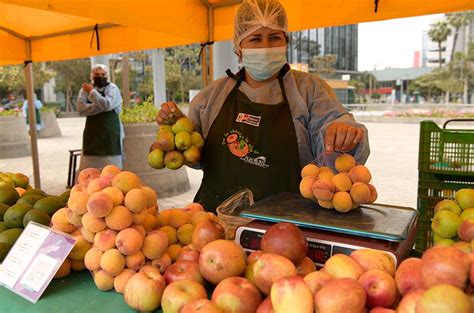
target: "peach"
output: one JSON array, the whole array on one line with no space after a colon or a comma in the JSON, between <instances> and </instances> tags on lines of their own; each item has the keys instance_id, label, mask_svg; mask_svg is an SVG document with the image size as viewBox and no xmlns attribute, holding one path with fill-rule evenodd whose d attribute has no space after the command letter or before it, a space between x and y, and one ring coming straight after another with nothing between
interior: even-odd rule
<instances>
[{"instance_id":1,"label":"peach","mask_svg":"<svg viewBox=\"0 0 474 313\"><path fill-rule=\"evenodd\" d=\"M310 176L318 177L319 173L319 167L314 164L310 163L310 164L305 165L301 171L301 177Z\"/></svg>"},{"instance_id":2,"label":"peach","mask_svg":"<svg viewBox=\"0 0 474 313\"><path fill-rule=\"evenodd\" d=\"M183 225L187 224L188 222L188 217L187 212L181 209L172 209L171 212L169 219L169 225L174 228L177 229Z\"/></svg>"},{"instance_id":3,"label":"peach","mask_svg":"<svg viewBox=\"0 0 474 313\"><path fill-rule=\"evenodd\" d=\"M422 263L421 259L412 257L413 258L408 258L401 262L395 274L395 279L397 286L398 290L402 296L411 291L421 289L423 288L423 283L421 273L421 269Z\"/></svg>"},{"instance_id":4,"label":"peach","mask_svg":"<svg viewBox=\"0 0 474 313\"><path fill-rule=\"evenodd\" d=\"M87 213L82 216L82 224L84 228L90 232L95 233L105 229L106 225L106 224L103 218L94 217L88 213Z\"/></svg>"},{"instance_id":5,"label":"peach","mask_svg":"<svg viewBox=\"0 0 474 313\"><path fill-rule=\"evenodd\" d=\"M312 192L314 197L319 200L324 201L328 201L332 200L336 187L334 183L330 180L326 180L320 179L316 181L315 181L312 186Z\"/></svg>"},{"instance_id":6,"label":"peach","mask_svg":"<svg viewBox=\"0 0 474 313\"><path fill-rule=\"evenodd\" d=\"M108 187L102 190L102 192L103 192L109 196L113 203L113 205L114 207L122 204L124 199L124 196L121 190L115 187Z\"/></svg>"},{"instance_id":7,"label":"peach","mask_svg":"<svg viewBox=\"0 0 474 313\"><path fill-rule=\"evenodd\" d=\"M115 242L116 246L121 253L125 255L131 255L135 254L140 251L143 245L143 238L140 233L136 230L132 228L127 228L122 230L117 234Z\"/></svg>"},{"instance_id":8,"label":"peach","mask_svg":"<svg viewBox=\"0 0 474 313\"><path fill-rule=\"evenodd\" d=\"M112 186L119 188L125 195L129 191L136 188L140 188L141 186L141 182L137 175L135 173L128 171L122 171L114 176L112 182Z\"/></svg>"},{"instance_id":9,"label":"peach","mask_svg":"<svg viewBox=\"0 0 474 313\"><path fill-rule=\"evenodd\" d=\"M360 182L355 182L350 189L350 194L353 200L356 204L362 204L369 203L371 196L371 192L369 187L367 184Z\"/></svg>"},{"instance_id":10,"label":"peach","mask_svg":"<svg viewBox=\"0 0 474 313\"><path fill-rule=\"evenodd\" d=\"M110 186L112 178L108 176L104 176L106 177L97 178L92 180L87 187L87 192L90 194L92 194L96 192L101 191L106 188Z\"/></svg>"},{"instance_id":11,"label":"peach","mask_svg":"<svg viewBox=\"0 0 474 313\"><path fill-rule=\"evenodd\" d=\"M71 188L70 195L70 197L75 195L77 193L83 192L87 193L87 188L82 186L83 185L77 184L75 185Z\"/></svg>"},{"instance_id":12,"label":"peach","mask_svg":"<svg viewBox=\"0 0 474 313\"><path fill-rule=\"evenodd\" d=\"M317 180L317 178L313 176L307 176L303 177L299 185L300 194L305 198L310 199L314 199L313 190L313 185Z\"/></svg>"},{"instance_id":13,"label":"peach","mask_svg":"<svg viewBox=\"0 0 474 313\"><path fill-rule=\"evenodd\" d=\"M334 209L334 207L332 203L332 199L328 201L322 200L318 200L318 203L320 207L327 209Z\"/></svg>"},{"instance_id":14,"label":"peach","mask_svg":"<svg viewBox=\"0 0 474 313\"><path fill-rule=\"evenodd\" d=\"M272 305L276 313L294 312L295 308L298 308L298 312L314 313L314 305L313 296L309 288L301 277L294 276L292 277L283 277L274 282L271 288L271 299Z\"/></svg>"},{"instance_id":15,"label":"peach","mask_svg":"<svg viewBox=\"0 0 474 313\"><path fill-rule=\"evenodd\" d=\"M147 186L144 186L140 188L146 195L147 197L147 202L146 207L149 208L154 206L157 204L158 196L157 198L157 193L151 187Z\"/></svg>"},{"instance_id":16,"label":"peach","mask_svg":"<svg viewBox=\"0 0 474 313\"><path fill-rule=\"evenodd\" d=\"M175 262L177 259L181 251L182 247L180 244L174 244L169 246L166 252L170 257L173 262Z\"/></svg>"},{"instance_id":17,"label":"peach","mask_svg":"<svg viewBox=\"0 0 474 313\"><path fill-rule=\"evenodd\" d=\"M339 278L351 278L357 280L363 274L364 270L361 265L355 261L355 260L348 256L343 254L335 254L328 259L325 264L323 271L327 273L334 278L338 279Z\"/></svg>"},{"instance_id":18,"label":"peach","mask_svg":"<svg viewBox=\"0 0 474 313\"><path fill-rule=\"evenodd\" d=\"M106 251L115 248L115 240L117 232L113 230L109 229L104 230L96 233L94 239L94 246L101 250L105 252Z\"/></svg>"},{"instance_id":19,"label":"peach","mask_svg":"<svg viewBox=\"0 0 474 313\"><path fill-rule=\"evenodd\" d=\"M321 313L360 313L365 312L364 309L366 301L366 294L364 290L356 280L348 278L343 278L339 279L335 279L329 282L320 289L315 295L314 299L316 312Z\"/></svg>"},{"instance_id":20,"label":"peach","mask_svg":"<svg viewBox=\"0 0 474 313\"><path fill-rule=\"evenodd\" d=\"M134 188L134 189L129 190L125 196L124 201L124 205L133 213L139 213L145 210L147 206L147 200L148 202L147 194L142 190L138 188Z\"/></svg>"},{"instance_id":21,"label":"peach","mask_svg":"<svg viewBox=\"0 0 474 313\"><path fill-rule=\"evenodd\" d=\"M124 290L125 290L125 286L129 279L136 273L134 270L128 269L124 269L123 271L114 278L114 288L117 293L123 294Z\"/></svg>"},{"instance_id":22,"label":"peach","mask_svg":"<svg viewBox=\"0 0 474 313\"><path fill-rule=\"evenodd\" d=\"M52 223L51 227L52 229L60 231L66 233L70 234L76 230L76 226L73 225L68 223L67 224L61 223L60 224L56 223Z\"/></svg>"},{"instance_id":23,"label":"peach","mask_svg":"<svg viewBox=\"0 0 474 313\"><path fill-rule=\"evenodd\" d=\"M188 203L183 209L187 211L205 211L204 207L199 203Z\"/></svg>"},{"instance_id":24,"label":"peach","mask_svg":"<svg viewBox=\"0 0 474 313\"><path fill-rule=\"evenodd\" d=\"M100 265L101 269L102 269L112 276L116 276L117 275L124 269L126 261L125 262L125 257L116 249L111 249L109 250L104 252L100 260Z\"/></svg>"},{"instance_id":25,"label":"peach","mask_svg":"<svg viewBox=\"0 0 474 313\"><path fill-rule=\"evenodd\" d=\"M92 246L92 245L83 238L82 235L78 235L73 238L77 241L76 242L68 257L72 260L76 261L80 260L84 260L84 257L87 252Z\"/></svg>"},{"instance_id":26,"label":"peach","mask_svg":"<svg viewBox=\"0 0 474 313\"><path fill-rule=\"evenodd\" d=\"M95 233L89 231L83 227L81 227L80 230L80 232L85 240L90 243L93 243L94 241Z\"/></svg>"},{"instance_id":27,"label":"peach","mask_svg":"<svg viewBox=\"0 0 474 313\"><path fill-rule=\"evenodd\" d=\"M66 258L56 273L54 277L55 279L57 278L61 278L69 275L71 271L71 265L72 263L70 259Z\"/></svg>"},{"instance_id":28,"label":"peach","mask_svg":"<svg viewBox=\"0 0 474 313\"><path fill-rule=\"evenodd\" d=\"M282 277L291 276L297 276L297 271L295 265L291 261L284 257L276 254L265 253L254 263L253 270L253 275L254 282L260 291L267 295L270 294L271 288L274 282Z\"/></svg>"},{"instance_id":29,"label":"peach","mask_svg":"<svg viewBox=\"0 0 474 313\"><path fill-rule=\"evenodd\" d=\"M146 236L146 232L145 228L141 225L135 224L136 225L131 225L130 228L134 229L139 232L140 235L144 238Z\"/></svg>"},{"instance_id":30,"label":"peach","mask_svg":"<svg viewBox=\"0 0 474 313\"><path fill-rule=\"evenodd\" d=\"M89 214L95 217L104 217L109 214L113 207L113 203L109 196L106 194L102 192L96 192L90 196L88 201L87 204L87 210Z\"/></svg>"},{"instance_id":31,"label":"peach","mask_svg":"<svg viewBox=\"0 0 474 313\"><path fill-rule=\"evenodd\" d=\"M172 211L169 208L168 210L164 210L159 213L157 217L159 226L169 226L169 221L170 215ZM201 213L205 214L207 213L203 212Z\"/></svg>"},{"instance_id":32,"label":"peach","mask_svg":"<svg viewBox=\"0 0 474 313\"><path fill-rule=\"evenodd\" d=\"M133 219L132 213L125 207L120 205L119 206L115 206L105 218L105 222L107 226L111 229L119 231L129 227L132 223Z\"/></svg>"},{"instance_id":33,"label":"peach","mask_svg":"<svg viewBox=\"0 0 474 313\"><path fill-rule=\"evenodd\" d=\"M139 270L145 263L145 256L142 251L138 251L138 252L132 255L129 255L125 257L126 263L126 267L135 271Z\"/></svg>"},{"instance_id":34,"label":"peach","mask_svg":"<svg viewBox=\"0 0 474 313\"><path fill-rule=\"evenodd\" d=\"M147 233L151 232L157 229L158 223L157 218L156 216L151 214L148 211L147 214L142 225Z\"/></svg>"},{"instance_id":35,"label":"peach","mask_svg":"<svg viewBox=\"0 0 474 313\"><path fill-rule=\"evenodd\" d=\"M171 258L168 253L164 253L162 257L161 258L152 260L152 266L153 266L159 269L160 273L163 274L172 263L172 262Z\"/></svg>"},{"instance_id":36,"label":"peach","mask_svg":"<svg viewBox=\"0 0 474 313\"><path fill-rule=\"evenodd\" d=\"M103 291L107 291L113 289L114 285L114 277L103 270L98 270L100 271L94 272L94 282L99 290Z\"/></svg>"},{"instance_id":37,"label":"peach","mask_svg":"<svg viewBox=\"0 0 474 313\"><path fill-rule=\"evenodd\" d=\"M377 190L376 190L375 186L371 185L373 184L368 184L369 190L370 188L370 194L371 192L370 196L369 203L371 203L375 202L378 196Z\"/></svg>"},{"instance_id":38,"label":"peach","mask_svg":"<svg viewBox=\"0 0 474 313\"><path fill-rule=\"evenodd\" d=\"M416 309L416 313L446 313L450 312L463 313L471 313L472 309L469 297L460 288L447 284L440 284L430 288L423 293L417 304Z\"/></svg>"},{"instance_id":39,"label":"peach","mask_svg":"<svg viewBox=\"0 0 474 313\"><path fill-rule=\"evenodd\" d=\"M187 245L192 243L192 237L195 226L191 224L185 224L180 227L179 228L177 232L177 237L180 243L184 245Z\"/></svg>"},{"instance_id":40,"label":"peach","mask_svg":"<svg viewBox=\"0 0 474 313\"><path fill-rule=\"evenodd\" d=\"M175 244L178 242L177 235L177 230L174 228L170 226L164 226L160 228L160 230L166 233L168 237L169 246L170 245Z\"/></svg>"},{"instance_id":41,"label":"peach","mask_svg":"<svg viewBox=\"0 0 474 313\"><path fill-rule=\"evenodd\" d=\"M335 175L331 168L327 167L321 167L319 168L320 172L318 178L322 180L331 180L334 175Z\"/></svg>"},{"instance_id":42,"label":"peach","mask_svg":"<svg viewBox=\"0 0 474 313\"><path fill-rule=\"evenodd\" d=\"M354 158L351 155L347 154L343 154L336 157L335 162L335 167L338 172L348 172L354 167L356 163Z\"/></svg>"},{"instance_id":43,"label":"peach","mask_svg":"<svg viewBox=\"0 0 474 313\"><path fill-rule=\"evenodd\" d=\"M103 254L103 252L99 249L95 247L90 248L85 255L84 260L85 267L90 271L95 271L100 270L100 260Z\"/></svg>"},{"instance_id":44,"label":"peach","mask_svg":"<svg viewBox=\"0 0 474 313\"><path fill-rule=\"evenodd\" d=\"M51 219L51 222L54 224L70 224L68 220L67 215L68 208L62 208L60 209L54 213Z\"/></svg>"},{"instance_id":45,"label":"peach","mask_svg":"<svg viewBox=\"0 0 474 313\"><path fill-rule=\"evenodd\" d=\"M71 233L70 234L71 236L75 236L82 235L81 230L81 228L78 228Z\"/></svg>"},{"instance_id":46,"label":"peach","mask_svg":"<svg viewBox=\"0 0 474 313\"><path fill-rule=\"evenodd\" d=\"M132 213L132 220L133 224L142 224L146 219L147 214L148 216L148 212L147 210L143 210L143 211L136 213Z\"/></svg>"},{"instance_id":47,"label":"peach","mask_svg":"<svg viewBox=\"0 0 474 313\"><path fill-rule=\"evenodd\" d=\"M118 167L114 165L106 165L102 170L100 174L100 177L108 176L112 176L113 177L122 171L121 170L119 167Z\"/></svg>"},{"instance_id":48,"label":"peach","mask_svg":"<svg viewBox=\"0 0 474 313\"><path fill-rule=\"evenodd\" d=\"M338 173L333 177L331 181L333 182L336 188L336 191L348 191L351 189L352 183L352 182L347 173Z\"/></svg>"},{"instance_id":49,"label":"peach","mask_svg":"<svg viewBox=\"0 0 474 313\"><path fill-rule=\"evenodd\" d=\"M85 214L87 211L87 206L86 206L90 196L87 192L78 191L78 192L71 194L68 200L68 206L71 210L80 215Z\"/></svg>"},{"instance_id":50,"label":"peach","mask_svg":"<svg viewBox=\"0 0 474 313\"><path fill-rule=\"evenodd\" d=\"M82 226L82 215L78 214L72 210L71 209L67 209L66 213L68 222L73 225L78 227Z\"/></svg>"},{"instance_id":51,"label":"peach","mask_svg":"<svg viewBox=\"0 0 474 313\"><path fill-rule=\"evenodd\" d=\"M74 271L82 271L86 269L84 261L78 260L71 260L71 269Z\"/></svg>"},{"instance_id":52,"label":"peach","mask_svg":"<svg viewBox=\"0 0 474 313\"><path fill-rule=\"evenodd\" d=\"M375 307L379 306L384 307L390 307L394 304L397 299L397 288L396 283L393 277L384 271L373 269L375 270L370 270L362 274L358 281L363 288L366 292L367 296L366 301L366 305L370 307Z\"/></svg>"},{"instance_id":53,"label":"peach","mask_svg":"<svg viewBox=\"0 0 474 313\"><path fill-rule=\"evenodd\" d=\"M149 214L151 214L157 217L158 212L158 208L157 205L153 205L155 206L150 207L147 209Z\"/></svg>"},{"instance_id":54,"label":"peach","mask_svg":"<svg viewBox=\"0 0 474 313\"><path fill-rule=\"evenodd\" d=\"M394 277L396 268L395 261L388 253L379 250L365 249L360 249L351 253L349 256L362 266L365 271L376 269L384 271L390 275Z\"/></svg>"},{"instance_id":55,"label":"peach","mask_svg":"<svg viewBox=\"0 0 474 313\"><path fill-rule=\"evenodd\" d=\"M307 284L313 295L313 296L326 284L333 279L330 275L324 272L320 271L313 271L305 276L304 279L305 283Z\"/></svg>"},{"instance_id":56,"label":"peach","mask_svg":"<svg viewBox=\"0 0 474 313\"><path fill-rule=\"evenodd\" d=\"M100 175L100 171L94 168L86 168L81 171L78 176L78 182L81 186L83 188L87 188L87 187L92 180L98 178Z\"/></svg>"},{"instance_id":57,"label":"peach","mask_svg":"<svg viewBox=\"0 0 474 313\"><path fill-rule=\"evenodd\" d=\"M314 263L309 257L305 257L302 261L297 264L296 263L297 272L298 274L303 275L303 276L312 272L316 271L316 267Z\"/></svg>"},{"instance_id":58,"label":"peach","mask_svg":"<svg viewBox=\"0 0 474 313\"><path fill-rule=\"evenodd\" d=\"M215 220L212 215L211 215L206 212L198 212L192 216L191 223L195 226L196 226L201 222L205 220Z\"/></svg>"},{"instance_id":59,"label":"peach","mask_svg":"<svg viewBox=\"0 0 474 313\"><path fill-rule=\"evenodd\" d=\"M352 168L349 172L349 176L351 179L353 183L358 182L362 182L367 184L370 183L372 177L370 171L363 165L356 165L356 166Z\"/></svg>"},{"instance_id":60,"label":"peach","mask_svg":"<svg viewBox=\"0 0 474 313\"><path fill-rule=\"evenodd\" d=\"M332 201L335 210L339 212L343 212L344 213L350 211L352 208L352 199L349 193L343 191L339 191L334 194Z\"/></svg>"},{"instance_id":61,"label":"peach","mask_svg":"<svg viewBox=\"0 0 474 313\"><path fill-rule=\"evenodd\" d=\"M144 240L143 244L142 251L147 258L152 260L161 258L166 251L168 247L168 238L165 232L159 230L155 230L147 235Z\"/></svg>"}]
</instances>

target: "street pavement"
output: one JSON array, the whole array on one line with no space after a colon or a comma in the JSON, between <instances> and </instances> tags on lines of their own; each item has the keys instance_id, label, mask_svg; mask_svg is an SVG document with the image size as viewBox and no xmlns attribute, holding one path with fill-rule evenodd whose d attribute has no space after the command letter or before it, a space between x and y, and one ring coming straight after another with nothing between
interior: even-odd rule
<instances>
[{"instance_id":1,"label":"street pavement","mask_svg":"<svg viewBox=\"0 0 474 313\"><path fill-rule=\"evenodd\" d=\"M366 164L372 173L373 183L378 191L377 203L411 207L416 208L417 196L417 168L419 133L419 124L373 123L365 123L369 131L371 154ZM41 188L50 194L59 194L64 191L67 183L69 156L69 150L81 148L82 134L86 118L62 118L57 120L62 132L62 137L50 138L42 138L38 140L41 183ZM159 198L159 204L161 208L181 207L192 201L194 196L198 189L202 178L202 171L187 168L191 189L187 192L170 198ZM32 157L23 157L11 159L0 159L0 172L21 172L32 178Z\"/></svg>"}]
</instances>

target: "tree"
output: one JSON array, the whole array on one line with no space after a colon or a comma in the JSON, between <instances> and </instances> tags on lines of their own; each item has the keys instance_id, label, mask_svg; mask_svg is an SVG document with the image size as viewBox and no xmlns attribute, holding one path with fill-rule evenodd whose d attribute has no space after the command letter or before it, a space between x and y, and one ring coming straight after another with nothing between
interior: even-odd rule
<instances>
[{"instance_id":1,"label":"tree","mask_svg":"<svg viewBox=\"0 0 474 313\"><path fill-rule=\"evenodd\" d=\"M438 52L439 68L441 68L442 64L442 43L447 40L448 36L451 34L451 30L448 25L449 24L445 21L439 21L436 23L431 25L431 29L428 31L428 35L432 41L437 42L438 46Z\"/></svg>"},{"instance_id":2,"label":"tree","mask_svg":"<svg viewBox=\"0 0 474 313\"><path fill-rule=\"evenodd\" d=\"M4 97L12 92L16 94L26 95L25 81L25 77L22 65L17 65L15 66L10 66L0 67L0 97ZM43 67L42 63L33 63L33 76L34 90L40 90L44 83L48 82L52 77L53 79L55 73Z\"/></svg>"},{"instance_id":3,"label":"tree","mask_svg":"<svg viewBox=\"0 0 474 313\"><path fill-rule=\"evenodd\" d=\"M470 12L456 12L452 13L448 13L446 14L446 18L448 25L452 27L454 29L454 33L452 49L452 54L454 57L455 49L460 29L465 26L468 25L469 22L472 18L472 13Z\"/></svg>"},{"instance_id":4,"label":"tree","mask_svg":"<svg viewBox=\"0 0 474 313\"><path fill-rule=\"evenodd\" d=\"M327 55L317 56L313 57L312 62L311 60L311 65L314 69L316 73L324 77L330 77L336 72L335 65L337 61L337 57L338 56L329 54Z\"/></svg>"}]
</instances>

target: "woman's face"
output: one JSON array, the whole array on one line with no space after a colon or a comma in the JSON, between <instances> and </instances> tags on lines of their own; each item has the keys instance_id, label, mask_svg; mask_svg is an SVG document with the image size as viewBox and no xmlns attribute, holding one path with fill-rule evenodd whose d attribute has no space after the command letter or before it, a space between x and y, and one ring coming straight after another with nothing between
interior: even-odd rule
<instances>
[{"instance_id":1,"label":"woman's face","mask_svg":"<svg viewBox=\"0 0 474 313\"><path fill-rule=\"evenodd\" d=\"M265 27L263 27L253 32L242 40L240 44L240 48L243 49L269 48L287 46L287 39L283 31L280 31Z\"/></svg>"}]
</instances>

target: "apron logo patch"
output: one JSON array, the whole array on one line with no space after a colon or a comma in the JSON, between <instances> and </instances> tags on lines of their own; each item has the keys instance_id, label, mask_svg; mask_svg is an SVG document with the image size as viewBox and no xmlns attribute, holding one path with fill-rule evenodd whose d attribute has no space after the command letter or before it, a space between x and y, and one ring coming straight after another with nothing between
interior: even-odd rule
<instances>
[{"instance_id":1,"label":"apron logo patch","mask_svg":"<svg viewBox=\"0 0 474 313\"><path fill-rule=\"evenodd\" d=\"M256 116L245 113L239 113L236 119L236 122L243 123L247 124L252 126L259 127L261 116Z\"/></svg>"},{"instance_id":2,"label":"apron logo patch","mask_svg":"<svg viewBox=\"0 0 474 313\"><path fill-rule=\"evenodd\" d=\"M245 137L238 131L233 129L229 133L225 133L222 141L222 145L226 145L231 153L236 157L246 163L258 166L263 168L267 168L270 166L266 162L266 156L259 156L259 152L254 146L249 143L249 138ZM252 157L248 155L251 153L258 156Z\"/></svg>"}]
</instances>

